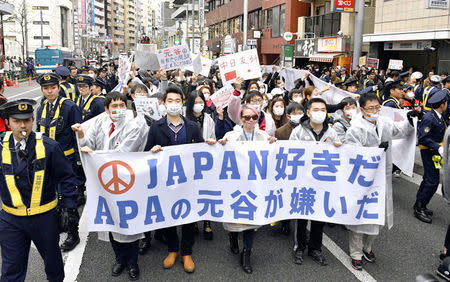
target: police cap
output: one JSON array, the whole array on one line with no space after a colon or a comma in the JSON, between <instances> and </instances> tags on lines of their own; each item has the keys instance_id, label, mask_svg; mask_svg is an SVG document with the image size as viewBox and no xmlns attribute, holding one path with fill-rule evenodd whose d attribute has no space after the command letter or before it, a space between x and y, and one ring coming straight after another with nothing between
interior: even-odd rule
<instances>
[{"instance_id":1,"label":"police cap","mask_svg":"<svg viewBox=\"0 0 450 282\"><path fill-rule=\"evenodd\" d=\"M94 81L95 80L91 77L87 75L78 75L75 79L75 83L78 84L85 84L92 85L92 84Z\"/></svg>"},{"instance_id":2,"label":"police cap","mask_svg":"<svg viewBox=\"0 0 450 282\"><path fill-rule=\"evenodd\" d=\"M102 88L103 89L107 88L106 87L106 84L105 83L102 79L96 78L93 82L93 83L91 84L96 85Z\"/></svg>"},{"instance_id":3,"label":"police cap","mask_svg":"<svg viewBox=\"0 0 450 282\"><path fill-rule=\"evenodd\" d=\"M109 70L105 67L101 67L103 68L98 69L99 74L101 72L105 72L105 73Z\"/></svg>"},{"instance_id":4,"label":"police cap","mask_svg":"<svg viewBox=\"0 0 450 282\"><path fill-rule=\"evenodd\" d=\"M430 82L437 83L441 82L441 77L438 75L434 75L432 76L431 76L430 80L432 81Z\"/></svg>"},{"instance_id":5,"label":"police cap","mask_svg":"<svg viewBox=\"0 0 450 282\"><path fill-rule=\"evenodd\" d=\"M388 92L392 89L403 89L403 85L402 87L401 82L400 80L396 80L398 81L394 81L386 85L387 90Z\"/></svg>"},{"instance_id":6,"label":"police cap","mask_svg":"<svg viewBox=\"0 0 450 282\"><path fill-rule=\"evenodd\" d=\"M400 73L400 78L402 78L410 76L410 73L407 71Z\"/></svg>"},{"instance_id":7,"label":"police cap","mask_svg":"<svg viewBox=\"0 0 450 282\"><path fill-rule=\"evenodd\" d=\"M83 66L79 69L83 72L84 71L88 71L89 70L88 66Z\"/></svg>"},{"instance_id":8,"label":"police cap","mask_svg":"<svg viewBox=\"0 0 450 282\"><path fill-rule=\"evenodd\" d=\"M55 70L56 74L60 75L62 77L66 77L70 76L70 70L66 67L62 66L58 66Z\"/></svg>"},{"instance_id":9,"label":"police cap","mask_svg":"<svg viewBox=\"0 0 450 282\"><path fill-rule=\"evenodd\" d=\"M413 85L407 84L407 83L403 85L403 89L405 93L406 91L414 89Z\"/></svg>"},{"instance_id":10,"label":"police cap","mask_svg":"<svg viewBox=\"0 0 450 282\"><path fill-rule=\"evenodd\" d=\"M44 73L37 78L37 82L42 86L48 85L52 85L59 84L59 82L61 79L61 78L58 74L54 73Z\"/></svg>"},{"instance_id":11,"label":"police cap","mask_svg":"<svg viewBox=\"0 0 450 282\"><path fill-rule=\"evenodd\" d=\"M421 72L417 71L415 73L414 71L411 75L411 77L417 79L417 80L422 78L423 76L423 74Z\"/></svg>"},{"instance_id":12,"label":"police cap","mask_svg":"<svg viewBox=\"0 0 450 282\"><path fill-rule=\"evenodd\" d=\"M428 99L428 103L432 106L436 106L441 104L447 100L448 99L447 94L448 96L448 91L446 90L441 90L431 95L432 96Z\"/></svg>"},{"instance_id":13,"label":"police cap","mask_svg":"<svg viewBox=\"0 0 450 282\"><path fill-rule=\"evenodd\" d=\"M6 103L0 106L0 110L2 114L2 116L6 119L10 117L16 118L19 119L27 119L33 117L33 113L34 113L33 107L36 103L36 101L31 99L17 99L19 100L14 100Z\"/></svg>"},{"instance_id":14,"label":"police cap","mask_svg":"<svg viewBox=\"0 0 450 282\"><path fill-rule=\"evenodd\" d=\"M367 71L367 75L375 74L374 70L372 69L371 69Z\"/></svg>"},{"instance_id":15,"label":"police cap","mask_svg":"<svg viewBox=\"0 0 450 282\"><path fill-rule=\"evenodd\" d=\"M349 86L357 86L358 82L355 78L351 77L347 79L344 83L344 85L348 87Z\"/></svg>"}]
</instances>

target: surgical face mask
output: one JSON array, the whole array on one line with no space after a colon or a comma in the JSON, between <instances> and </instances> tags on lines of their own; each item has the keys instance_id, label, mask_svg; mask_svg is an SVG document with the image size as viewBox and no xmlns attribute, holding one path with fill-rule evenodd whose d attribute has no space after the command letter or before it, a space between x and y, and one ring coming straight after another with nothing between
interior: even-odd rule
<instances>
[{"instance_id":1,"label":"surgical face mask","mask_svg":"<svg viewBox=\"0 0 450 282\"><path fill-rule=\"evenodd\" d=\"M268 102L264 101L263 104L262 108L264 109L268 106Z\"/></svg>"},{"instance_id":2,"label":"surgical face mask","mask_svg":"<svg viewBox=\"0 0 450 282\"><path fill-rule=\"evenodd\" d=\"M256 109L259 114L261 111L261 105L257 104L259 105L250 105L252 106Z\"/></svg>"},{"instance_id":3,"label":"surgical face mask","mask_svg":"<svg viewBox=\"0 0 450 282\"><path fill-rule=\"evenodd\" d=\"M357 111L356 109L352 109L345 111L345 116L350 119L351 119L356 115Z\"/></svg>"},{"instance_id":4,"label":"surgical face mask","mask_svg":"<svg viewBox=\"0 0 450 282\"><path fill-rule=\"evenodd\" d=\"M322 124L325 120L327 113L322 111L319 111L315 112L311 112L311 121L316 124Z\"/></svg>"},{"instance_id":5,"label":"surgical face mask","mask_svg":"<svg viewBox=\"0 0 450 282\"><path fill-rule=\"evenodd\" d=\"M182 105L180 104L171 103L166 105L167 111L167 113L173 116L175 116L179 114L181 114L182 110Z\"/></svg>"},{"instance_id":6,"label":"surgical face mask","mask_svg":"<svg viewBox=\"0 0 450 282\"><path fill-rule=\"evenodd\" d=\"M303 116L303 114L299 115L292 115L290 116L290 120L293 124L297 124L296 125L300 123L300 120Z\"/></svg>"},{"instance_id":7,"label":"surgical face mask","mask_svg":"<svg viewBox=\"0 0 450 282\"><path fill-rule=\"evenodd\" d=\"M95 75L93 74L88 74L89 77L94 78L95 78Z\"/></svg>"},{"instance_id":8,"label":"surgical face mask","mask_svg":"<svg viewBox=\"0 0 450 282\"><path fill-rule=\"evenodd\" d=\"M117 110L112 110L110 113L110 118L114 121L119 121L123 120L126 116L126 109L115 109Z\"/></svg>"},{"instance_id":9,"label":"surgical face mask","mask_svg":"<svg viewBox=\"0 0 450 282\"><path fill-rule=\"evenodd\" d=\"M409 99L414 99L415 96L414 93L415 92L409 91L406 93L406 97Z\"/></svg>"},{"instance_id":10,"label":"surgical face mask","mask_svg":"<svg viewBox=\"0 0 450 282\"><path fill-rule=\"evenodd\" d=\"M279 116L283 115L284 111L284 108L278 107L274 108L273 107L273 111L274 115Z\"/></svg>"},{"instance_id":11,"label":"surgical face mask","mask_svg":"<svg viewBox=\"0 0 450 282\"><path fill-rule=\"evenodd\" d=\"M366 119L371 122L376 122L379 116L379 113L366 113L365 116Z\"/></svg>"},{"instance_id":12,"label":"surgical face mask","mask_svg":"<svg viewBox=\"0 0 450 282\"><path fill-rule=\"evenodd\" d=\"M176 80L177 82L181 82L182 81L181 77L177 77Z\"/></svg>"},{"instance_id":13,"label":"surgical face mask","mask_svg":"<svg viewBox=\"0 0 450 282\"><path fill-rule=\"evenodd\" d=\"M203 103L201 104L194 104L193 111L196 113L200 113L202 112L204 108L204 104Z\"/></svg>"},{"instance_id":14,"label":"surgical face mask","mask_svg":"<svg viewBox=\"0 0 450 282\"><path fill-rule=\"evenodd\" d=\"M159 104L159 111L161 115L161 116L165 116L167 114L167 110L165 106L166 105L161 104L160 106Z\"/></svg>"},{"instance_id":15,"label":"surgical face mask","mask_svg":"<svg viewBox=\"0 0 450 282\"><path fill-rule=\"evenodd\" d=\"M293 101L300 104L302 99L301 97L297 97L293 98Z\"/></svg>"},{"instance_id":16,"label":"surgical face mask","mask_svg":"<svg viewBox=\"0 0 450 282\"><path fill-rule=\"evenodd\" d=\"M262 95L263 94L265 93L265 88L260 88L259 91Z\"/></svg>"},{"instance_id":17,"label":"surgical face mask","mask_svg":"<svg viewBox=\"0 0 450 282\"><path fill-rule=\"evenodd\" d=\"M210 100L210 96L212 96L208 93L205 93L203 94L206 101L209 101Z\"/></svg>"}]
</instances>

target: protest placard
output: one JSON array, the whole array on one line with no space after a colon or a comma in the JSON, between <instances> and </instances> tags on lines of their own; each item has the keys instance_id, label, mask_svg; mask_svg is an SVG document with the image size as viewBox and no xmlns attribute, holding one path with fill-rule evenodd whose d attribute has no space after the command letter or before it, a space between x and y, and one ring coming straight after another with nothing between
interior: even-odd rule
<instances>
[{"instance_id":1,"label":"protest placard","mask_svg":"<svg viewBox=\"0 0 450 282\"><path fill-rule=\"evenodd\" d=\"M135 60L134 62L137 68L143 70L158 70L161 68L160 67L157 55L148 52L140 51L136 51L135 54Z\"/></svg>"},{"instance_id":2,"label":"protest placard","mask_svg":"<svg viewBox=\"0 0 450 282\"><path fill-rule=\"evenodd\" d=\"M220 107L224 108L228 106L229 100L234 91L234 87L230 84L227 84L212 95L210 99L211 99L216 107Z\"/></svg>"},{"instance_id":3,"label":"protest placard","mask_svg":"<svg viewBox=\"0 0 450 282\"><path fill-rule=\"evenodd\" d=\"M259 61L258 54L256 49L252 49L221 57L219 57L218 60L219 69L221 74L222 83L233 83L237 77L241 77L245 79L259 79L261 76L261 66L259 65Z\"/></svg>"},{"instance_id":4,"label":"protest placard","mask_svg":"<svg viewBox=\"0 0 450 282\"><path fill-rule=\"evenodd\" d=\"M403 60L398 60L390 59L389 62L388 68L392 70L402 70L403 66Z\"/></svg>"},{"instance_id":5,"label":"protest placard","mask_svg":"<svg viewBox=\"0 0 450 282\"><path fill-rule=\"evenodd\" d=\"M159 120L162 117L160 112L159 109L158 99L156 98L143 97L137 96L134 100L135 105L137 114L140 115L146 115L150 117L155 120Z\"/></svg>"},{"instance_id":6,"label":"protest placard","mask_svg":"<svg viewBox=\"0 0 450 282\"><path fill-rule=\"evenodd\" d=\"M137 46L136 51L140 51L150 53L155 54L157 50L157 44L139 44L138 42Z\"/></svg>"},{"instance_id":7,"label":"protest placard","mask_svg":"<svg viewBox=\"0 0 450 282\"><path fill-rule=\"evenodd\" d=\"M193 62L190 53L189 48L185 45L180 45L182 46L177 46L169 48L163 49L157 51L157 56L159 63L161 69L170 70L182 68L182 67L192 65Z\"/></svg>"},{"instance_id":8,"label":"protest placard","mask_svg":"<svg viewBox=\"0 0 450 282\"><path fill-rule=\"evenodd\" d=\"M368 224L385 225L385 150L375 147L360 147L345 145L339 148L323 142L278 141L273 144L266 142L240 142L210 145L203 143L164 147L163 151L156 154L146 152L124 153L104 153L82 154L87 179L88 201L88 231L110 231L130 235L204 220L259 225L263 225L286 219L305 219L351 225Z\"/></svg>"},{"instance_id":9,"label":"protest placard","mask_svg":"<svg viewBox=\"0 0 450 282\"><path fill-rule=\"evenodd\" d=\"M367 58L366 66L369 67L376 69L378 69L379 65L379 59L373 58Z\"/></svg>"}]
</instances>

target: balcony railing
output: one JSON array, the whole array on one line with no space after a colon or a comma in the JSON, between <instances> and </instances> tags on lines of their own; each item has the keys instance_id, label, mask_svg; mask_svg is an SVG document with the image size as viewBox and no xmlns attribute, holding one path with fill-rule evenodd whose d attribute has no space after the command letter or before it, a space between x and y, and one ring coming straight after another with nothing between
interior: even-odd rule
<instances>
[{"instance_id":1,"label":"balcony railing","mask_svg":"<svg viewBox=\"0 0 450 282\"><path fill-rule=\"evenodd\" d=\"M333 12L335 13L331 13L315 16L305 18L305 34L310 36L306 36L311 38L313 34L315 38L316 37L321 37L332 36L336 35L340 29L341 19L341 13L337 12Z\"/></svg>"}]
</instances>

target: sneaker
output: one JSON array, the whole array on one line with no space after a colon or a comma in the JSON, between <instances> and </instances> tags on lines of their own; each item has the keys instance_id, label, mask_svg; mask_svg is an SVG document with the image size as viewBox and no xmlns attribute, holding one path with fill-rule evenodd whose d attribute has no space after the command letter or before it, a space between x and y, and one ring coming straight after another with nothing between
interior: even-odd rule
<instances>
[{"instance_id":1,"label":"sneaker","mask_svg":"<svg viewBox=\"0 0 450 282\"><path fill-rule=\"evenodd\" d=\"M376 259L376 258L373 252L371 250L370 253L368 253L364 251L363 252L364 256L363 254L364 259L371 263L374 263Z\"/></svg>"},{"instance_id":2,"label":"sneaker","mask_svg":"<svg viewBox=\"0 0 450 282\"><path fill-rule=\"evenodd\" d=\"M352 267L356 270L362 271L361 270L363 269L362 262L363 261L359 260L352 259L351 261Z\"/></svg>"},{"instance_id":3,"label":"sneaker","mask_svg":"<svg viewBox=\"0 0 450 282\"><path fill-rule=\"evenodd\" d=\"M303 262L303 250L300 250L298 247L294 254L294 263L297 264L301 265Z\"/></svg>"}]
</instances>

